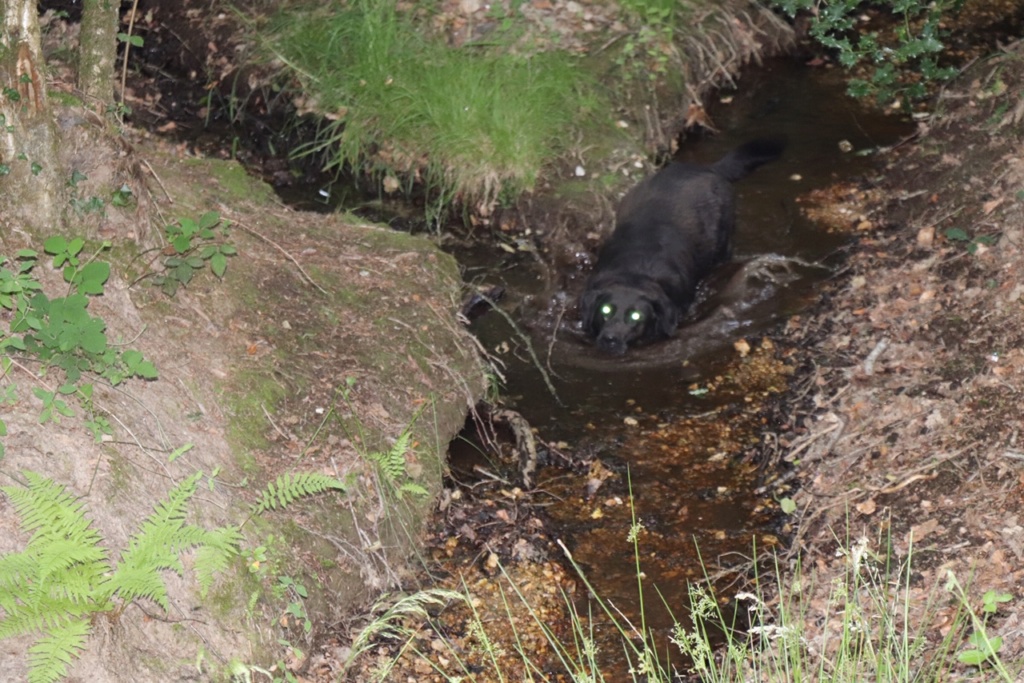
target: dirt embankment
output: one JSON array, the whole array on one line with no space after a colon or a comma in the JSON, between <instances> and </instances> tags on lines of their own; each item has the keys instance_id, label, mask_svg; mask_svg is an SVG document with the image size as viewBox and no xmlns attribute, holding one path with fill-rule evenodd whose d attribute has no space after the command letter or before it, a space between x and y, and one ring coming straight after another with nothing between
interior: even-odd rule
<instances>
[{"instance_id":1,"label":"dirt embankment","mask_svg":"<svg viewBox=\"0 0 1024 683\"><path fill-rule=\"evenodd\" d=\"M944 89L914 140L886 154L887 167L872 189L850 188L841 199L856 217L847 270L828 288L818 309L790 320L785 335L803 348L803 380L794 393L801 398L782 419L779 456L796 463L801 486L794 497L800 512L792 552L818 571L810 604L826 603L832 580L848 570L846 555L835 552L842 538L851 544L864 537L868 548L884 557L889 542L899 561L913 560L910 624L930 623L928 638L936 643L948 627L957 602L942 589L950 573L971 586L969 594L976 603L987 589L1014 595L995 617L993 635L1004 635L1003 661L1019 661L1022 656L1020 587L1024 582L1024 457L1021 446L1020 396L1024 386L1024 288L1018 275L1024 268L1024 152L1022 145L1024 50L1018 43L975 65ZM831 635L811 623L804 625L812 642L826 643ZM929 595L938 595L938 616L925 621Z\"/></svg>"},{"instance_id":2,"label":"dirt embankment","mask_svg":"<svg viewBox=\"0 0 1024 683\"><path fill-rule=\"evenodd\" d=\"M240 555L220 574L209 596L200 595L188 552L183 575L159 571L169 590L169 614L143 600L93 620L93 637L71 671L85 681L179 680L195 675L198 652L202 676L221 675L229 661L269 665L280 650L279 637L307 650L312 635L287 607L297 605L319 625L333 623L399 581L419 549L418 536L440 490L446 447L488 385L474 342L456 318L462 288L457 264L430 241L336 215L300 214L283 207L268 186L247 175L238 163L196 158L135 132L113 141L94 117L70 106L60 110L67 175L77 178L70 198L77 213L69 229L88 238L86 254L108 239L114 247L97 255L113 267L103 295L89 300L88 313L103 320L110 343L134 347L158 368L158 380L131 379L113 388L96 381L95 410L112 425L112 434L95 439L86 426L86 407L67 396L75 415L42 425L36 389L54 390L63 375L22 356L3 378L15 393L4 408L6 454L0 465L5 485L24 485L26 469L53 479L79 501L113 564L167 492L198 471L205 476L189 507L188 521L207 527L242 524ZM235 250L220 281L204 268L171 298L149 283L169 254L162 227L180 218L195 219L207 211L219 211ZM251 514L250 506L281 474L326 474L344 482L346 491L299 498L286 508ZM24 680L28 636L4 641L3 680ZM0 553L19 552L29 540L5 495ZM2 233L2 254L11 255L21 248L41 249L42 239L6 224ZM59 273L41 259L35 270L51 299L68 293ZM109 203L112 189L131 190L127 207ZM290 582L304 586L305 596L286 589Z\"/></svg>"}]
</instances>

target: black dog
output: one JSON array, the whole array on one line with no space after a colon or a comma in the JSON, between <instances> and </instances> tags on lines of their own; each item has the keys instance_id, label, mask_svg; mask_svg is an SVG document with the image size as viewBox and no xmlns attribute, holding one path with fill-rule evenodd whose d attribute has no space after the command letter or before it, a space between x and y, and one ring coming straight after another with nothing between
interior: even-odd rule
<instances>
[{"instance_id":1,"label":"black dog","mask_svg":"<svg viewBox=\"0 0 1024 683\"><path fill-rule=\"evenodd\" d=\"M760 166L779 158L785 143L780 140L755 140L742 145L709 167L674 161L627 192L617 211L615 230L600 250L594 272L588 280L580 302L583 327L602 350L621 356L632 343L670 336L693 302L697 283L717 265L730 257L735 220L734 183Z\"/></svg>"}]
</instances>

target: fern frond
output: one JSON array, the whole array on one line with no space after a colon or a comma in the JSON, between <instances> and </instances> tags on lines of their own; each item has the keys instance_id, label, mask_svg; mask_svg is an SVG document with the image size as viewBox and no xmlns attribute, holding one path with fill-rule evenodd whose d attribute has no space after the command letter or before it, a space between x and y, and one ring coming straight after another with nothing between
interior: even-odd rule
<instances>
[{"instance_id":1,"label":"fern frond","mask_svg":"<svg viewBox=\"0 0 1024 683\"><path fill-rule=\"evenodd\" d=\"M53 683L67 674L67 666L78 653L84 649L85 642L91 631L90 619L75 619L50 629L48 633L28 649L29 666L28 677L29 683Z\"/></svg>"},{"instance_id":2,"label":"fern frond","mask_svg":"<svg viewBox=\"0 0 1024 683\"><path fill-rule=\"evenodd\" d=\"M420 484L410 481L403 483L397 490L400 498L407 493L411 494L415 496L424 497L428 496L429 492Z\"/></svg>"},{"instance_id":3,"label":"fern frond","mask_svg":"<svg viewBox=\"0 0 1024 683\"><path fill-rule=\"evenodd\" d=\"M208 532L203 544L198 547L196 554L194 567L200 586L200 593L204 598L213 583L215 574L227 569L232 559L236 556L243 537L237 526L224 526Z\"/></svg>"},{"instance_id":4,"label":"fern frond","mask_svg":"<svg viewBox=\"0 0 1024 683\"><path fill-rule=\"evenodd\" d=\"M0 557L0 608L4 607L4 598L12 593L18 587L35 575L38 564L34 558L22 553L12 553Z\"/></svg>"},{"instance_id":5,"label":"fern frond","mask_svg":"<svg viewBox=\"0 0 1024 683\"><path fill-rule=\"evenodd\" d=\"M166 586L161 575L163 570L172 570L180 575L185 572L179 554L181 550L201 543L205 532L201 528L184 525L188 501L194 493L202 472L197 472L170 491L166 499L158 503L153 513L143 522L139 531L130 538L128 548L123 552L114 572L102 584L103 593L110 596L117 594L125 603L141 597L152 600L165 609L169 608Z\"/></svg>"},{"instance_id":6,"label":"fern frond","mask_svg":"<svg viewBox=\"0 0 1024 683\"><path fill-rule=\"evenodd\" d=\"M60 596L43 595L36 593L5 612L4 618L0 623L0 639L12 637L28 633L45 633L64 624L71 619L90 615L97 610L89 605L84 605Z\"/></svg>"},{"instance_id":7,"label":"fern frond","mask_svg":"<svg viewBox=\"0 0 1024 683\"><path fill-rule=\"evenodd\" d=\"M0 639L27 633L41 633L40 639L29 650L29 683L51 683L66 675L67 666L84 647L94 613L111 610L114 594L126 603L143 596L160 604L165 610L169 607L166 588L160 573L169 569L183 574L182 551L198 547L196 566L203 592L208 588L216 571L224 568L239 546L240 533L235 526L209 530L185 524L187 504L195 492L202 473L194 475L174 488L134 534L113 573L100 537L84 514L84 507L61 486L37 474L25 472L28 487L0 487L9 496L25 530L33 533L23 552L0 556Z\"/></svg>"},{"instance_id":8,"label":"fern frond","mask_svg":"<svg viewBox=\"0 0 1024 683\"><path fill-rule=\"evenodd\" d=\"M35 532L28 546L38 543L43 543L48 538L62 537L79 539L83 544L98 546L101 537L90 525L90 521L85 517L82 504L62 486L29 470L22 473L29 482L28 487L10 486L0 487L8 495L21 521L21 528L27 532Z\"/></svg>"},{"instance_id":9,"label":"fern frond","mask_svg":"<svg viewBox=\"0 0 1024 683\"><path fill-rule=\"evenodd\" d=\"M51 538L44 541L35 539L25 551L34 555L37 562L37 580L43 582L54 576L65 575L72 569L77 569L76 573L86 578L98 579L108 570L106 553L103 547L88 543L89 539L75 538ZM100 541L97 535L96 544Z\"/></svg>"},{"instance_id":10,"label":"fern frond","mask_svg":"<svg viewBox=\"0 0 1024 683\"><path fill-rule=\"evenodd\" d=\"M0 622L0 638L33 631L44 631L61 626L70 618L105 609L105 602L96 599L95 587L109 569L105 550L99 544L100 538L83 511L83 506L60 485L33 472L25 472L28 487L3 487L19 515L23 529L35 531L24 551L0 557L0 607L3 611L3 618Z\"/></svg>"},{"instance_id":11,"label":"fern frond","mask_svg":"<svg viewBox=\"0 0 1024 683\"><path fill-rule=\"evenodd\" d=\"M251 514L257 515L269 509L284 508L299 498L317 494L329 490L338 490L345 492L346 488L343 482L333 477L313 472L281 475L264 490L259 501L251 506Z\"/></svg>"},{"instance_id":12,"label":"fern frond","mask_svg":"<svg viewBox=\"0 0 1024 683\"><path fill-rule=\"evenodd\" d=\"M196 491L198 482L204 474L200 471L183 481L169 492L166 499L158 504L153 512L143 523L140 529L133 537L133 541L152 533L159 533L163 530L181 528L185 521L187 510L187 504Z\"/></svg>"},{"instance_id":13,"label":"fern frond","mask_svg":"<svg viewBox=\"0 0 1024 683\"><path fill-rule=\"evenodd\" d=\"M205 595L216 572L224 569L236 552L242 535L236 527L224 527L212 530L185 524L186 507L203 473L198 472L172 490L143 523L140 530L131 539L112 575L103 582L103 594L111 596L115 594L126 603L141 597L152 600L165 609L169 608L167 589L161 573L167 569L183 576L185 570L180 554L193 548L197 549L195 568L200 584L200 592Z\"/></svg>"},{"instance_id":14,"label":"fern frond","mask_svg":"<svg viewBox=\"0 0 1024 683\"><path fill-rule=\"evenodd\" d=\"M387 451L369 453L368 458L377 464L382 476L392 485L407 476L407 465L405 457L408 451L412 436L411 428L407 428L399 436L392 447Z\"/></svg>"},{"instance_id":15,"label":"fern frond","mask_svg":"<svg viewBox=\"0 0 1024 683\"><path fill-rule=\"evenodd\" d=\"M156 603L166 611L169 607L167 589L160 572L168 567L156 566L143 562L143 566L119 566L117 570L103 586L104 592L112 596L116 595L127 604L138 598L146 598ZM176 566L177 573L182 574L184 569Z\"/></svg>"}]
</instances>

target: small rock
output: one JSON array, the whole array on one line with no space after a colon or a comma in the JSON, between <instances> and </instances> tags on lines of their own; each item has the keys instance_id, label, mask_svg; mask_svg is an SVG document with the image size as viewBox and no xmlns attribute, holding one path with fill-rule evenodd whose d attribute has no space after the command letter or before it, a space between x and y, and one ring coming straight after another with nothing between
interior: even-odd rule
<instances>
[{"instance_id":1,"label":"small rock","mask_svg":"<svg viewBox=\"0 0 1024 683\"><path fill-rule=\"evenodd\" d=\"M918 230L916 242L918 246L924 249L931 249L934 243L935 231L935 226L927 226Z\"/></svg>"}]
</instances>

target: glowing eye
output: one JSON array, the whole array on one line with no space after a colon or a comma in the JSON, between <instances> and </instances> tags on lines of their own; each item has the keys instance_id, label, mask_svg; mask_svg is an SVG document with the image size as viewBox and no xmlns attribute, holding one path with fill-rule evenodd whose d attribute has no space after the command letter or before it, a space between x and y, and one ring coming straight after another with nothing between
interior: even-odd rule
<instances>
[{"instance_id":1,"label":"glowing eye","mask_svg":"<svg viewBox=\"0 0 1024 683\"><path fill-rule=\"evenodd\" d=\"M638 322L643 319L643 315L640 311L634 310L629 313L629 319L634 322Z\"/></svg>"},{"instance_id":2,"label":"glowing eye","mask_svg":"<svg viewBox=\"0 0 1024 683\"><path fill-rule=\"evenodd\" d=\"M600 308L600 312L602 316L606 318L611 316L614 311L614 307L609 304L605 304Z\"/></svg>"}]
</instances>

